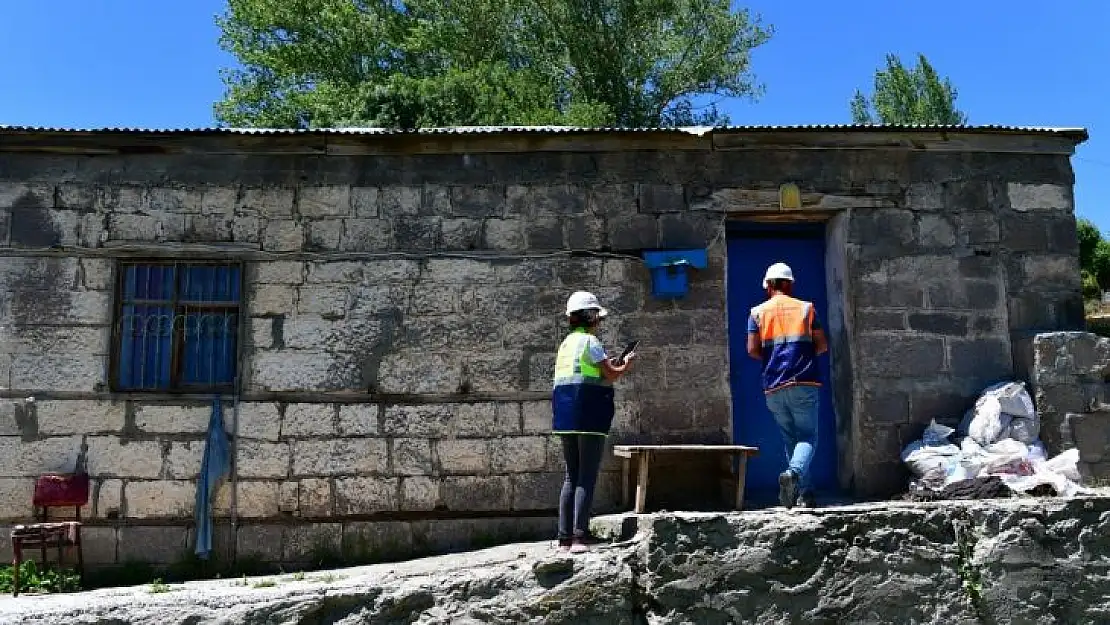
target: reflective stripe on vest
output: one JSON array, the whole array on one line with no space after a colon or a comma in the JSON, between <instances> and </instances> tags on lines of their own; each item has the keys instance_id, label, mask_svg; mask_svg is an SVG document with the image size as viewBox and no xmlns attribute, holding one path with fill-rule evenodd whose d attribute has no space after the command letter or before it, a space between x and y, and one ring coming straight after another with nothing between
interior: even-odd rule
<instances>
[{"instance_id":1,"label":"reflective stripe on vest","mask_svg":"<svg viewBox=\"0 0 1110 625\"><path fill-rule=\"evenodd\" d=\"M754 308L752 313L758 325L761 342L765 348L788 343L812 343L812 331L814 311L811 303L783 296L776 297Z\"/></svg>"},{"instance_id":2,"label":"reflective stripe on vest","mask_svg":"<svg viewBox=\"0 0 1110 625\"><path fill-rule=\"evenodd\" d=\"M587 384L609 386L609 382L605 380L598 364L589 362L587 346L591 335L584 330L575 330L561 344L556 360L554 378L554 386L559 386L573 384Z\"/></svg>"}]
</instances>

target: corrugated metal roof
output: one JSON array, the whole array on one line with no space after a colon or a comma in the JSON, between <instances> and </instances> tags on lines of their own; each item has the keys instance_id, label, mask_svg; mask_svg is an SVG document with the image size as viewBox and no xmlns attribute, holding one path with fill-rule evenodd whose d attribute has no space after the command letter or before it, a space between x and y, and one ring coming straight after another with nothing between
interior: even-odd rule
<instances>
[{"instance_id":1,"label":"corrugated metal roof","mask_svg":"<svg viewBox=\"0 0 1110 625\"><path fill-rule=\"evenodd\" d=\"M700 134L713 130L712 127L669 128L609 128L554 126L473 126L409 129L362 127L317 128L307 129L209 127L187 128L144 128L122 127L72 128L0 125L0 132L98 133L201 134L261 135L438 135L465 134L548 134L629 132L652 133L677 133Z\"/></svg>"},{"instance_id":2,"label":"corrugated metal roof","mask_svg":"<svg viewBox=\"0 0 1110 625\"><path fill-rule=\"evenodd\" d=\"M302 135L320 136L339 135L458 135L487 134L595 134L618 133L677 133L699 136L714 133L811 132L942 132L980 134L1046 134L1062 136L1084 142L1089 136L1087 130L1081 127L1044 127L993 125L868 125L846 124L816 124L812 125L744 125L717 127L633 128L600 128L557 126L479 126L411 129L357 128L284 129L203 127L199 128L142 128L122 127L76 128L0 125L0 133L128 134L227 135Z\"/></svg>"}]
</instances>

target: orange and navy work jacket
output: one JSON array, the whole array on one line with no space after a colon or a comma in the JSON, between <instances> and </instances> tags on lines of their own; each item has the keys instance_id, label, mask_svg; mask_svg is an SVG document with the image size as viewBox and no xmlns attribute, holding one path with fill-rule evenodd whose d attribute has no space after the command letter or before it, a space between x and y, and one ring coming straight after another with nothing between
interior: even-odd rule
<instances>
[{"instance_id":1,"label":"orange and navy work jacket","mask_svg":"<svg viewBox=\"0 0 1110 625\"><path fill-rule=\"evenodd\" d=\"M793 385L803 385L820 386L813 333L820 328L812 303L796 299L780 293L752 309L748 323L748 334L757 334L762 345L762 388L768 393Z\"/></svg>"}]
</instances>

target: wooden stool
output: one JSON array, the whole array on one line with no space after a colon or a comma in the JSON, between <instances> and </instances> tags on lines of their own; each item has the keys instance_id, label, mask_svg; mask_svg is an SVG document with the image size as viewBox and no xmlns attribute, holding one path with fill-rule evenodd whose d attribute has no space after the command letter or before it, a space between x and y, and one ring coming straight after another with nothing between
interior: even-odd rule
<instances>
[{"instance_id":1,"label":"wooden stool","mask_svg":"<svg viewBox=\"0 0 1110 625\"><path fill-rule=\"evenodd\" d=\"M64 549L71 547L76 548L77 556L78 574L83 583L83 554L81 542L81 507L88 503L89 493L89 479L87 474L49 474L41 476L36 482L33 499L34 510L38 523L17 525L10 531L13 550L13 596L18 596L20 580L19 576L24 550L40 548L43 565L47 560L47 550L56 547L59 567L64 562ZM48 522L49 508L74 506L76 520L68 521Z\"/></svg>"}]
</instances>

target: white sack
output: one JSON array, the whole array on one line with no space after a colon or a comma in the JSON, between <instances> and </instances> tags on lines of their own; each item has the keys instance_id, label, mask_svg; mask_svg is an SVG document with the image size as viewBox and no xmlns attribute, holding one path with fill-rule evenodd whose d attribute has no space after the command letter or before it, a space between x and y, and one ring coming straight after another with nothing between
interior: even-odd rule
<instances>
[{"instance_id":1,"label":"white sack","mask_svg":"<svg viewBox=\"0 0 1110 625\"><path fill-rule=\"evenodd\" d=\"M1003 433L1003 437L1012 438L1028 444L1033 443L1039 439L1040 422L1035 410L1032 399L1026 390L1024 382L1012 382L990 388L985 392L994 394L999 400L1002 412L1010 415L1012 419L1007 431Z\"/></svg>"},{"instance_id":2,"label":"white sack","mask_svg":"<svg viewBox=\"0 0 1110 625\"><path fill-rule=\"evenodd\" d=\"M1001 404L998 398L991 395L984 395L977 401L971 421L968 428L968 435L982 445L990 445L1002 439L1005 432L1010 425L1012 418L1007 414L1002 412Z\"/></svg>"},{"instance_id":3,"label":"white sack","mask_svg":"<svg viewBox=\"0 0 1110 625\"><path fill-rule=\"evenodd\" d=\"M1024 381L999 383L988 387L981 393L979 401L983 401L987 397L993 397L999 401L1001 412L1020 418L1030 418L1036 416L1032 400L1025 388Z\"/></svg>"},{"instance_id":4,"label":"white sack","mask_svg":"<svg viewBox=\"0 0 1110 625\"><path fill-rule=\"evenodd\" d=\"M1029 444L1038 440L1039 436L1040 422L1035 410L1032 399L1026 389L1024 382L1008 382L994 385L988 388L981 394L980 402L985 397L993 397L998 400L1001 413L1011 417L1010 422L999 438L1011 438Z\"/></svg>"},{"instance_id":5,"label":"white sack","mask_svg":"<svg viewBox=\"0 0 1110 625\"><path fill-rule=\"evenodd\" d=\"M981 475L988 474L1015 473L1029 473L1032 469L1022 466L1029 463L1028 458L1030 454L1029 446L1013 439L1003 439L983 448Z\"/></svg>"},{"instance_id":6,"label":"white sack","mask_svg":"<svg viewBox=\"0 0 1110 625\"><path fill-rule=\"evenodd\" d=\"M1081 477L1078 469L1079 453L1077 449L1070 449L1049 460L1038 460L1033 462L1033 473L1029 475L1019 475L1009 474L1001 476L1004 483L1015 492L1028 493L1039 486L1047 484L1052 487L1058 496L1071 497L1083 491L1079 484Z\"/></svg>"},{"instance_id":7,"label":"white sack","mask_svg":"<svg viewBox=\"0 0 1110 625\"><path fill-rule=\"evenodd\" d=\"M1026 466L1030 461L1031 451L1030 447L1018 441L1011 439L1003 439L991 445L981 445L971 437L966 437L961 441L960 452L958 461L970 477L983 477L995 474L1031 472ZM1043 458L1043 448L1039 453Z\"/></svg>"},{"instance_id":8,"label":"white sack","mask_svg":"<svg viewBox=\"0 0 1110 625\"><path fill-rule=\"evenodd\" d=\"M938 475L942 478L949 473L950 468L956 461L960 453L959 447L946 441L954 429L939 424L934 420L926 429L922 439L911 443L904 448L901 456L902 460L916 477L921 478L929 474L930 478L935 479Z\"/></svg>"},{"instance_id":9,"label":"white sack","mask_svg":"<svg viewBox=\"0 0 1110 625\"><path fill-rule=\"evenodd\" d=\"M1024 382L1003 382L987 387L980 395L974 407L966 412L958 427L958 434L973 437L981 444L988 445L1006 438L1011 438L1027 444L1037 441L1039 437L1040 422L1034 408L1032 400L1025 388Z\"/></svg>"}]
</instances>

